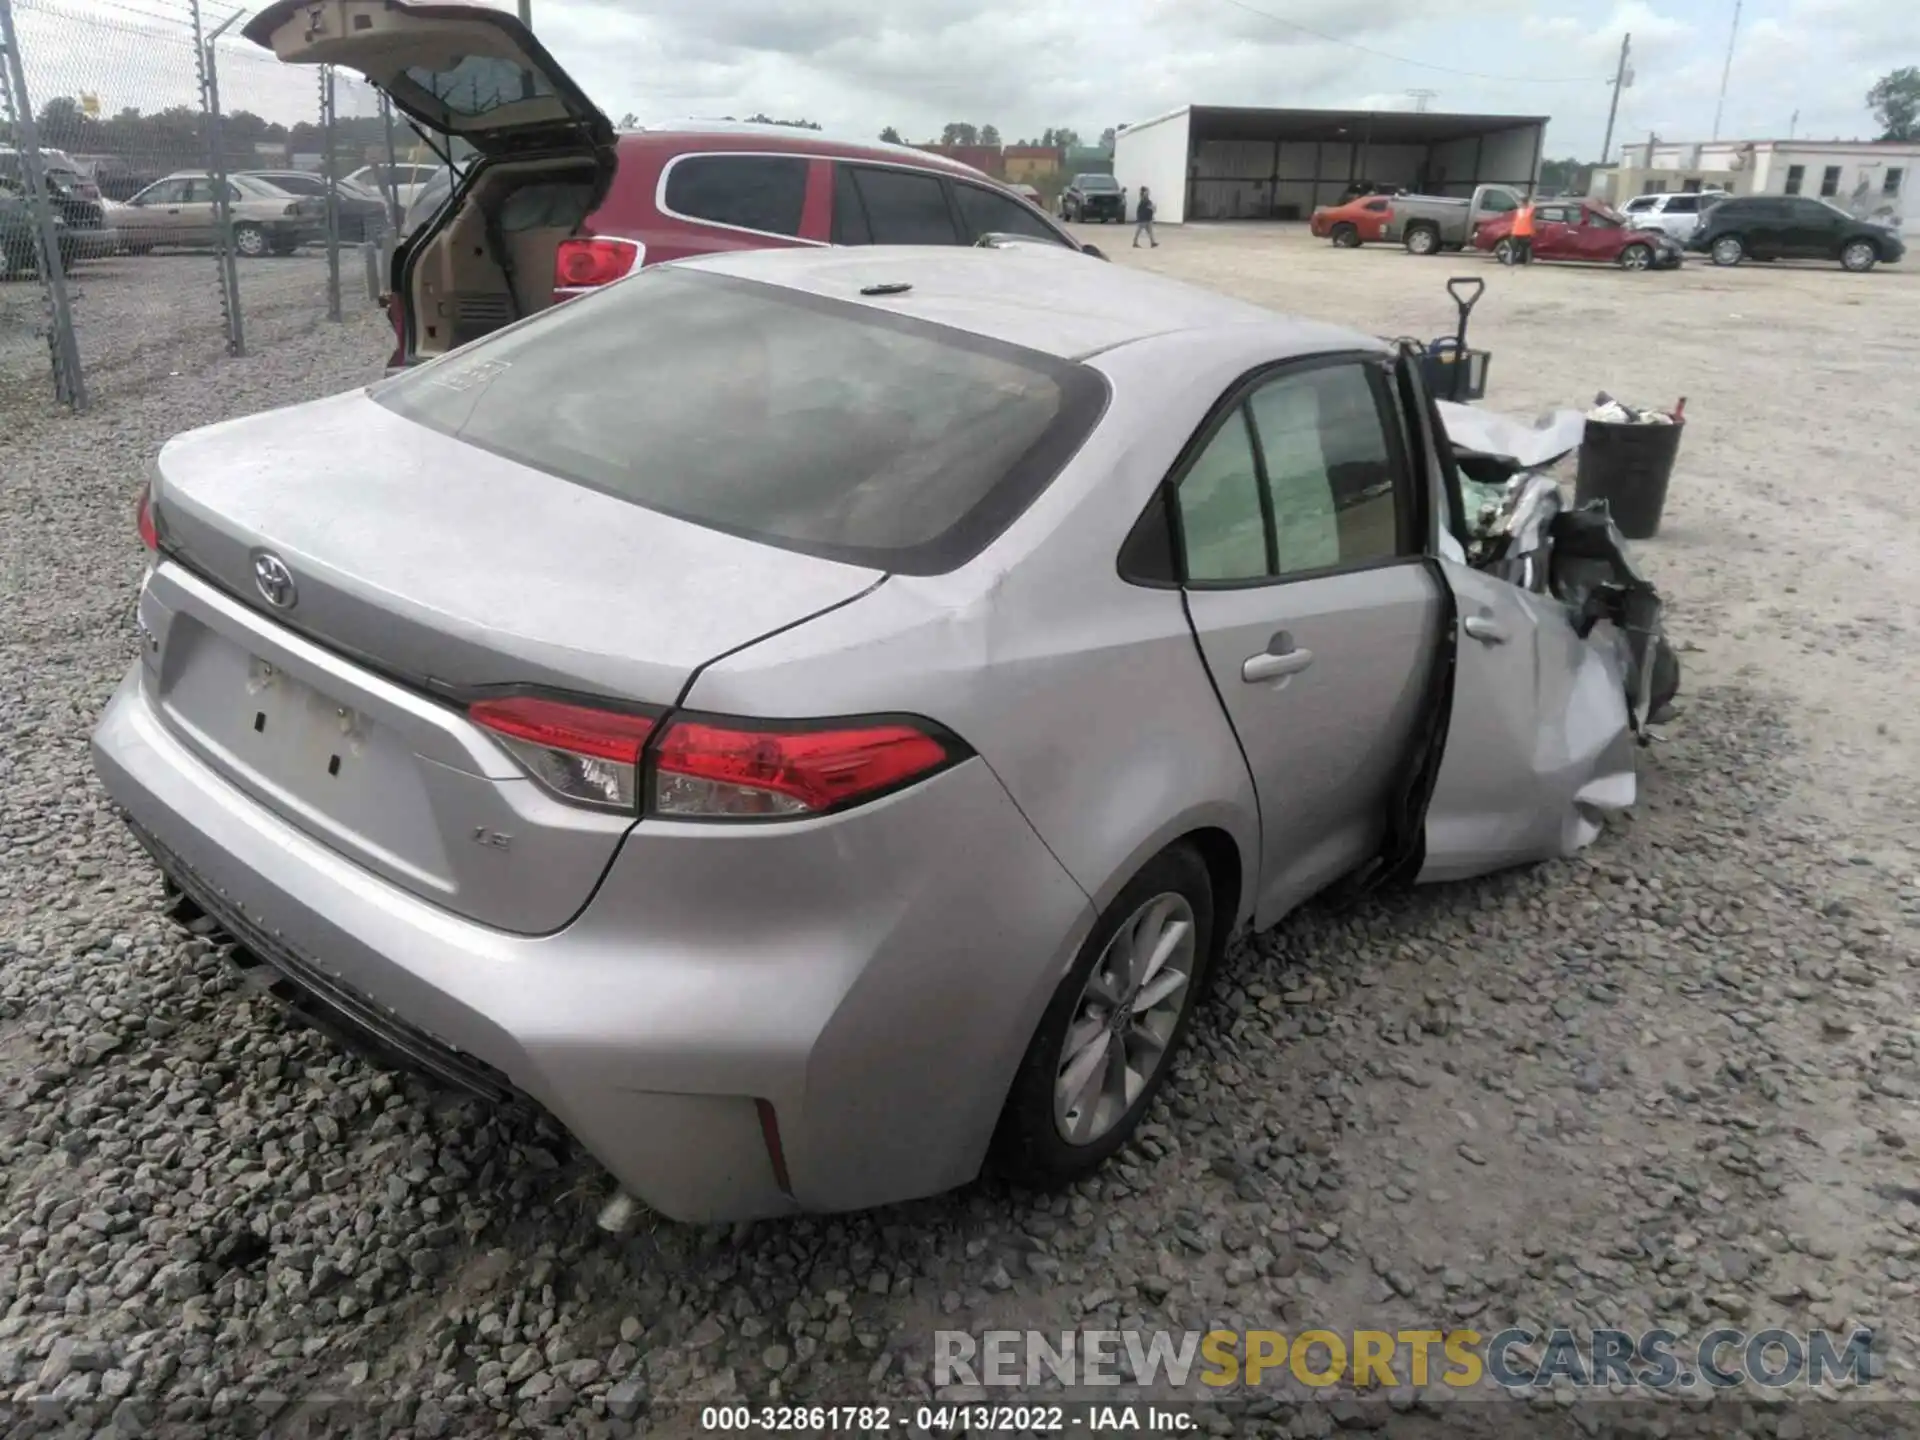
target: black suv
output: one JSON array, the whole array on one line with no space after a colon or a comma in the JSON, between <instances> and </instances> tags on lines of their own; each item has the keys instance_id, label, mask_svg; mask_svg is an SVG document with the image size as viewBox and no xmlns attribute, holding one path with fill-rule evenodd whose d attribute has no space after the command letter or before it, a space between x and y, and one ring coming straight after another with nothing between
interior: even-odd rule
<instances>
[{"instance_id":1,"label":"black suv","mask_svg":"<svg viewBox=\"0 0 1920 1440\"><path fill-rule=\"evenodd\" d=\"M1737 266L1742 260L1807 259L1837 261L1848 271L1865 272L1878 263L1896 263L1905 253L1905 241L1891 228L1857 218L1827 201L1803 196L1744 196L1724 200L1709 210L1686 244L1691 251L1709 254L1716 265Z\"/></svg>"},{"instance_id":2,"label":"black suv","mask_svg":"<svg viewBox=\"0 0 1920 1440\"><path fill-rule=\"evenodd\" d=\"M1060 196L1061 219L1072 221L1125 221L1124 192L1112 176L1104 174L1077 174Z\"/></svg>"}]
</instances>

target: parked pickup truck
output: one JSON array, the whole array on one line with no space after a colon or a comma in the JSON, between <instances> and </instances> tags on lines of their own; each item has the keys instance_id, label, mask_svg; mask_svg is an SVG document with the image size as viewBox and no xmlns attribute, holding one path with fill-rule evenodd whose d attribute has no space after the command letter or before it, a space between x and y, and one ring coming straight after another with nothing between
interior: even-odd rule
<instances>
[{"instance_id":1,"label":"parked pickup truck","mask_svg":"<svg viewBox=\"0 0 1920 1440\"><path fill-rule=\"evenodd\" d=\"M1481 221L1518 209L1524 197L1518 190L1503 185L1485 184L1476 187L1470 198L1422 195L1400 195L1393 198L1393 216L1384 237L1387 241L1403 243L1408 252L1418 255L1437 254L1444 250L1460 250L1469 245Z\"/></svg>"}]
</instances>

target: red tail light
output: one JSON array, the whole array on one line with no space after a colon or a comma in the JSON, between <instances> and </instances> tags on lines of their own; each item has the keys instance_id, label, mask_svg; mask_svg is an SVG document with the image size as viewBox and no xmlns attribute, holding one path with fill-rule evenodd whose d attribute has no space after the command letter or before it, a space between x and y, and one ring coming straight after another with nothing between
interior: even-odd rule
<instances>
[{"instance_id":1,"label":"red tail light","mask_svg":"<svg viewBox=\"0 0 1920 1440\"><path fill-rule=\"evenodd\" d=\"M656 723L654 715L600 709L536 697L505 697L476 702L467 710L471 719L497 736L543 785L564 799L600 807L636 812L639 798L638 773L641 752Z\"/></svg>"},{"instance_id":2,"label":"red tail light","mask_svg":"<svg viewBox=\"0 0 1920 1440\"><path fill-rule=\"evenodd\" d=\"M754 722L723 723L689 719L674 721L660 738L653 752L649 812L668 817L707 818L775 818L819 813L872 798L941 769L959 757L957 747L908 722L887 722L819 728L745 728Z\"/></svg>"},{"instance_id":3,"label":"red tail light","mask_svg":"<svg viewBox=\"0 0 1920 1440\"><path fill-rule=\"evenodd\" d=\"M143 483L140 489L137 505L137 528L142 544L150 551L158 551L158 533L152 505L150 485Z\"/></svg>"},{"instance_id":4,"label":"red tail light","mask_svg":"<svg viewBox=\"0 0 1920 1440\"><path fill-rule=\"evenodd\" d=\"M569 291L603 286L626 276L642 261L644 252L635 241L611 237L577 237L563 240L556 251L554 285L557 291Z\"/></svg>"},{"instance_id":5,"label":"red tail light","mask_svg":"<svg viewBox=\"0 0 1920 1440\"><path fill-rule=\"evenodd\" d=\"M468 706L468 717L495 736L552 794L575 803L666 818L763 820L815 815L863 803L946 768L971 754L961 742L934 727L900 719L794 724L692 717L663 721L656 712L606 709L534 695L480 700Z\"/></svg>"}]
</instances>

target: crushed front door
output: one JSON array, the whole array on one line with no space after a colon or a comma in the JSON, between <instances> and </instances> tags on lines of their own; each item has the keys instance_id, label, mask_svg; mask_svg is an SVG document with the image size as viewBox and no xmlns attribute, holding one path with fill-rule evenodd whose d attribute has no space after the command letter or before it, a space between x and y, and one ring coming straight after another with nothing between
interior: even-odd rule
<instances>
[{"instance_id":1,"label":"crushed front door","mask_svg":"<svg viewBox=\"0 0 1920 1440\"><path fill-rule=\"evenodd\" d=\"M1532 592L1445 558L1438 563L1456 599L1457 659L1446 745L1425 821L1425 860L1419 882L1465 878L1513 865L1575 853L1598 834L1601 812L1631 805L1636 796L1635 737L1630 723L1621 661L1604 626L1582 640L1565 605L1550 596Z\"/></svg>"}]
</instances>

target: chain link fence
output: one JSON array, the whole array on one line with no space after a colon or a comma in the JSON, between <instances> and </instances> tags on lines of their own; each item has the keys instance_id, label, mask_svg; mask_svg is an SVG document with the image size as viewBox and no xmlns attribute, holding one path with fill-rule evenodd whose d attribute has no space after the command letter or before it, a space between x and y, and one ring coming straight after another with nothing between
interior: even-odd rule
<instances>
[{"instance_id":1,"label":"chain link fence","mask_svg":"<svg viewBox=\"0 0 1920 1440\"><path fill-rule=\"evenodd\" d=\"M235 34L243 12L227 0L0 0L0 76L0 377L0 399L36 394L76 408L202 370L222 357L267 349L377 302L402 205L389 180L420 146L411 129L395 126L379 94L358 77L329 67L289 65Z\"/></svg>"}]
</instances>

